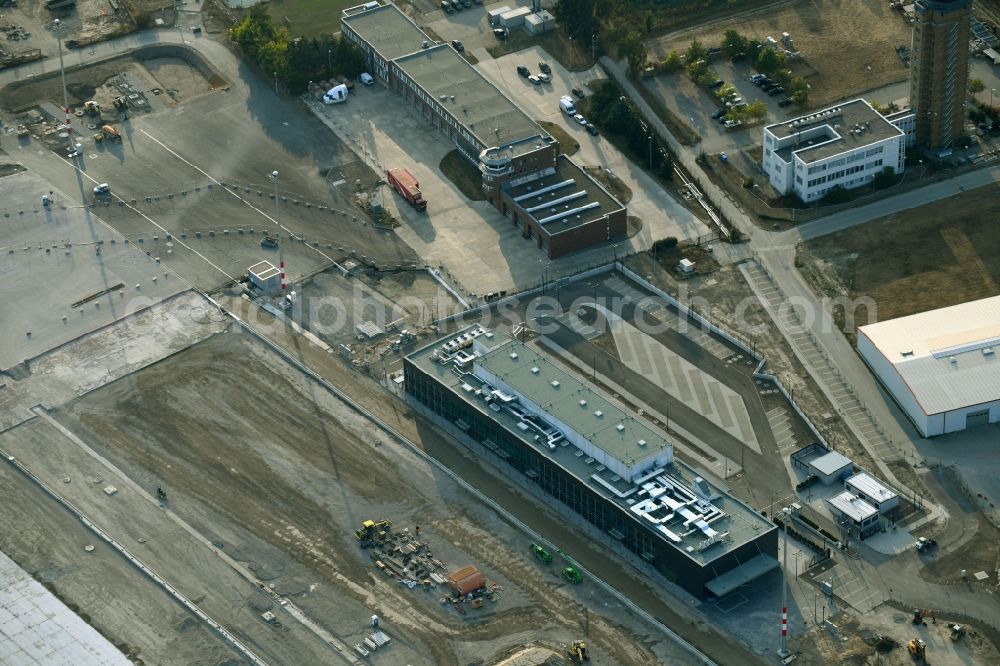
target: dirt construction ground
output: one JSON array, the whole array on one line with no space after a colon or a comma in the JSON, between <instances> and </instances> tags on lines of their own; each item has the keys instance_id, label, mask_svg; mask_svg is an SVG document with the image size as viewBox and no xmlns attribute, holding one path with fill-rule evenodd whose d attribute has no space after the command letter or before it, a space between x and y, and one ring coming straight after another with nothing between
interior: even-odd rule
<instances>
[{"instance_id":1,"label":"dirt construction ground","mask_svg":"<svg viewBox=\"0 0 1000 666\"><path fill-rule=\"evenodd\" d=\"M797 260L801 271L818 293L829 295L847 295L852 299L870 297L877 303L877 320L885 320L995 295L1000 283L1000 230L995 223L1000 210L1000 186L995 185L893 215L810 241L800 248ZM858 310L854 319L864 324L870 319ZM835 312L839 325L843 324L843 315Z\"/></svg>"},{"instance_id":2,"label":"dirt construction ground","mask_svg":"<svg viewBox=\"0 0 1000 666\"><path fill-rule=\"evenodd\" d=\"M269 598L218 566L223 554L246 567L259 581L290 600L348 647L363 640L371 613L378 613L394 645L371 656L372 663L466 664L481 659L487 663L529 643L560 649L585 632L596 663L686 663L678 648L591 585L571 586L560 579L558 562L544 568L529 558L527 538L433 467L392 442L384 433L310 382L253 338L224 332L51 412L52 422L40 416L0 436L0 446L78 506L169 581L272 663L339 663L335 652L286 615L278 632L259 621L259 614L273 607ZM392 520L397 529L419 528L447 572L473 562L504 589L500 601L462 615L438 602L444 591L410 590L377 572L351 532L367 518ZM161 486L169 493L165 508L196 530L211 546L177 530L143 493ZM165 643L190 624L177 617L156 628L161 634L145 652L163 656ZM156 663L193 663L189 653L155 659ZM120 490L114 497L100 491L109 483ZM6 537L16 552L21 533ZM107 460L106 464L87 451L85 445Z\"/></svg>"},{"instance_id":3,"label":"dirt construction ground","mask_svg":"<svg viewBox=\"0 0 1000 666\"><path fill-rule=\"evenodd\" d=\"M777 39L787 31L794 41L795 48L802 53L802 61L791 61L793 74L805 76L811 87L809 105L816 107L905 79L909 72L896 53L895 47L910 45L911 28L901 14L889 8L888 0L792 0L777 8L773 5L663 37L650 45L650 57L662 58L673 48L682 53L695 37L707 47L719 46L726 30L735 29L747 37L765 40L769 35Z\"/></svg>"}]
</instances>

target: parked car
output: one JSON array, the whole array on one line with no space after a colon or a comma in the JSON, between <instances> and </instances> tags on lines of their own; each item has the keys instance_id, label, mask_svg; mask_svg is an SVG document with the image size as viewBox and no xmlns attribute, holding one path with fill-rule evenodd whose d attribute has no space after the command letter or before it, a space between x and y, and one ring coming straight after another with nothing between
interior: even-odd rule
<instances>
[{"instance_id":1,"label":"parked car","mask_svg":"<svg viewBox=\"0 0 1000 666\"><path fill-rule=\"evenodd\" d=\"M516 69L518 75L524 78L527 78L531 75L529 70L526 66L520 65Z\"/></svg>"},{"instance_id":2,"label":"parked car","mask_svg":"<svg viewBox=\"0 0 1000 666\"><path fill-rule=\"evenodd\" d=\"M766 93L770 96L776 96L785 92L785 90L782 86L778 86L773 88Z\"/></svg>"},{"instance_id":3,"label":"parked car","mask_svg":"<svg viewBox=\"0 0 1000 666\"><path fill-rule=\"evenodd\" d=\"M790 106L793 102L790 98L786 98L779 101L778 104L779 107L785 107Z\"/></svg>"},{"instance_id":4,"label":"parked car","mask_svg":"<svg viewBox=\"0 0 1000 666\"><path fill-rule=\"evenodd\" d=\"M462 0L462 3L465 8L470 8L471 6L471 0Z\"/></svg>"},{"instance_id":5,"label":"parked car","mask_svg":"<svg viewBox=\"0 0 1000 666\"><path fill-rule=\"evenodd\" d=\"M453 8L456 12L460 11L464 8L460 0L452 0L452 4Z\"/></svg>"},{"instance_id":6,"label":"parked car","mask_svg":"<svg viewBox=\"0 0 1000 666\"><path fill-rule=\"evenodd\" d=\"M732 56L731 61L734 64L745 61L747 56L746 57L746 53L739 53Z\"/></svg>"},{"instance_id":7,"label":"parked car","mask_svg":"<svg viewBox=\"0 0 1000 666\"><path fill-rule=\"evenodd\" d=\"M543 62L539 62L538 65L540 71L546 74L551 74L551 69L549 65L547 63Z\"/></svg>"},{"instance_id":8,"label":"parked car","mask_svg":"<svg viewBox=\"0 0 1000 666\"><path fill-rule=\"evenodd\" d=\"M108 183L103 183L96 185L93 189L94 195L103 195L110 194L110 187Z\"/></svg>"},{"instance_id":9,"label":"parked car","mask_svg":"<svg viewBox=\"0 0 1000 666\"><path fill-rule=\"evenodd\" d=\"M450 2L447 0L442 0L441 5L442 10L449 14L453 13L453 9Z\"/></svg>"},{"instance_id":10,"label":"parked car","mask_svg":"<svg viewBox=\"0 0 1000 666\"><path fill-rule=\"evenodd\" d=\"M722 87L724 85L724 81L721 79L716 79L716 80L712 82L709 84L709 88L713 89Z\"/></svg>"},{"instance_id":11,"label":"parked car","mask_svg":"<svg viewBox=\"0 0 1000 666\"><path fill-rule=\"evenodd\" d=\"M499 39L506 39L507 35L507 30L502 28L494 28L493 31L494 36Z\"/></svg>"},{"instance_id":12,"label":"parked car","mask_svg":"<svg viewBox=\"0 0 1000 666\"><path fill-rule=\"evenodd\" d=\"M723 126L727 129L733 129L737 128L742 125L742 122L738 120L726 120Z\"/></svg>"},{"instance_id":13,"label":"parked car","mask_svg":"<svg viewBox=\"0 0 1000 666\"><path fill-rule=\"evenodd\" d=\"M473 0L473 1L476 5L480 5L482 4L482 0Z\"/></svg>"},{"instance_id":14,"label":"parked car","mask_svg":"<svg viewBox=\"0 0 1000 666\"><path fill-rule=\"evenodd\" d=\"M718 109L711 114L711 118L714 120L718 120L723 117L727 112L723 109Z\"/></svg>"},{"instance_id":15,"label":"parked car","mask_svg":"<svg viewBox=\"0 0 1000 666\"><path fill-rule=\"evenodd\" d=\"M277 238L270 235L266 235L260 242L261 247L266 248L277 248L279 244Z\"/></svg>"},{"instance_id":16,"label":"parked car","mask_svg":"<svg viewBox=\"0 0 1000 666\"><path fill-rule=\"evenodd\" d=\"M756 73L749 76L749 81L750 81L756 84L759 81L761 81L767 78L764 74Z\"/></svg>"},{"instance_id":17,"label":"parked car","mask_svg":"<svg viewBox=\"0 0 1000 666\"><path fill-rule=\"evenodd\" d=\"M573 117L576 122L581 125L586 126L587 122L583 115L578 113L573 116Z\"/></svg>"},{"instance_id":18,"label":"parked car","mask_svg":"<svg viewBox=\"0 0 1000 666\"><path fill-rule=\"evenodd\" d=\"M359 80L363 85L369 86L374 84L374 78L370 74L366 72L362 72L359 76Z\"/></svg>"},{"instance_id":19,"label":"parked car","mask_svg":"<svg viewBox=\"0 0 1000 666\"><path fill-rule=\"evenodd\" d=\"M571 92L579 99L584 99L585 95L583 91L579 88L573 88Z\"/></svg>"},{"instance_id":20,"label":"parked car","mask_svg":"<svg viewBox=\"0 0 1000 666\"><path fill-rule=\"evenodd\" d=\"M538 73L540 74L536 75L539 80L544 83L549 83L551 79L549 75L545 73Z\"/></svg>"},{"instance_id":21,"label":"parked car","mask_svg":"<svg viewBox=\"0 0 1000 666\"><path fill-rule=\"evenodd\" d=\"M451 44L456 51L460 53L464 52L464 46L462 42L458 40L452 40Z\"/></svg>"},{"instance_id":22,"label":"parked car","mask_svg":"<svg viewBox=\"0 0 1000 666\"><path fill-rule=\"evenodd\" d=\"M530 82L534 85L541 85L542 82L538 75L529 75L527 78L529 82Z\"/></svg>"},{"instance_id":23,"label":"parked car","mask_svg":"<svg viewBox=\"0 0 1000 666\"><path fill-rule=\"evenodd\" d=\"M568 116L574 116L576 113L576 109L572 98L568 96L564 96L560 98L559 105L560 110L564 112Z\"/></svg>"},{"instance_id":24,"label":"parked car","mask_svg":"<svg viewBox=\"0 0 1000 666\"><path fill-rule=\"evenodd\" d=\"M587 123L584 128L593 136L598 136L598 131L596 127L591 123Z\"/></svg>"}]
</instances>

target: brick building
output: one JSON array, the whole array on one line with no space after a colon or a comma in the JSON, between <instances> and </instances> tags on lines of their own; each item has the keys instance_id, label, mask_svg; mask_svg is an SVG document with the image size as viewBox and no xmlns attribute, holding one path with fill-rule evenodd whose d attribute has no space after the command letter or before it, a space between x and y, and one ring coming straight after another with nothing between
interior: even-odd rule
<instances>
[{"instance_id":1,"label":"brick building","mask_svg":"<svg viewBox=\"0 0 1000 666\"><path fill-rule=\"evenodd\" d=\"M363 49L372 75L416 108L429 123L438 128L481 173L483 189L489 201L551 258L611 241L626 234L626 208L566 156L561 155L558 142L511 101L449 44L437 43L394 5L372 2L342 11L342 34Z\"/></svg>"},{"instance_id":2,"label":"brick building","mask_svg":"<svg viewBox=\"0 0 1000 666\"><path fill-rule=\"evenodd\" d=\"M969 40L972 0L915 0L915 19L912 37L910 81L911 106L916 114L916 139L919 146L933 150L948 149L964 133L966 91L968 74Z\"/></svg>"}]
</instances>

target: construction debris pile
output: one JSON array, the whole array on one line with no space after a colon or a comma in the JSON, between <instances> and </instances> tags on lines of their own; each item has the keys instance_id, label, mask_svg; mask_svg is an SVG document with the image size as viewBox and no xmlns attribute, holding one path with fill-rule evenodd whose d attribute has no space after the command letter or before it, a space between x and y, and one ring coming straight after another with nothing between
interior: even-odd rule
<instances>
[{"instance_id":1,"label":"construction debris pile","mask_svg":"<svg viewBox=\"0 0 1000 666\"><path fill-rule=\"evenodd\" d=\"M408 528L398 532L392 530L392 522L384 519L379 521L368 520L355 532L355 536L362 548L370 549L370 556L377 569L411 589L419 586L428 591L440 585L446 585L450 593L440 598L441 605L451 604L460 614L466 614L465 604L474 609L482 608L486 599L495 604L500 599L503 589L499 584L488 582L483 574L475 566L469 565L461 568L446 576L442 574L446 564L435 558L428 544L420 539L420 527L415 527L412 533Z\"/></svg>"}]
</instances>

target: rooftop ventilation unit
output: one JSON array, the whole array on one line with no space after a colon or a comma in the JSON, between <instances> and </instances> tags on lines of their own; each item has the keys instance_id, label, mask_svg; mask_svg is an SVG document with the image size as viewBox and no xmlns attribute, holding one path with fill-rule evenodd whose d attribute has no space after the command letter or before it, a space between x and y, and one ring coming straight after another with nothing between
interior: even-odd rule
<instances>
[{"instance_id":1,"label":"rooftop ventilation unit","mask_svg":"<svg viewBox=\"0 0 1000 666\"><path fill-rule=\"evenodd\" d=\"M642 439L639 439L637 443L639 447L645 447L647 444L646 440Z\"/></svg>"},{"instance_id":2,"label":"rooftop ventilation unit","mask_svg":"<svg viewBox=\"0 0 1000 666\"><path fill-rule=\"evenodd\" d=\"M512 360L518 358L518 354L516 352L512 352L511 354L510 352L510 357Z\"/></svg>"},{"instance_id":3,"label":"rooftop ventilation unit","mask_svg":"<svg viewBox=\"0 0 1000 666\"><path fill-rule=\"evenodd\" d=\"M550 383L553 388L559 388L560 384L561 383L557 380L554 380L550 382Z\"/></svg>"},{"instance_id":4,"label":"rooftop ventilation unit","mask_svg":"<svg viewBox=\"0 0 1000 666\"><path fill-rule=\"evenodd\" d=\"M533 367L532 366L531 371L533 374L538 374L540 371L538 367Z\"/></svg>"},{"instance_id":5,"label":"rooftop ventilation unit","mask_svg":"<svg viewBox=\"0 0 1000 666\"><path fill-rule=\"evenodd\" d=\"M616 431L617 430L620 432L624 431L625 427L623 424L619 423L616 427Z\"/></svg>"},{"instance_id":6,"label":"rooftop ventilation unit","mask_svg":"<svg viewBox=\"0 0 1000 666\"><path fill-rule=\"evenodd\" d=\"M594 416L599 418L603 416L603 412L599 410L598 410L594 412Z\"/></svg>"},{"instance_id":7,"label":"rooftop ventilation unit","mask_svg":"<svg viewBox=\"0 0 1000 666\"><path fill-rule=\"evenodd\" d=\"M987 347L982 350L982 354L985 356L993 355L994 351L993 347Z\"/></svg>"},{"instance_id":8,"label":"rooftop ventilation unit","mask_svg":"<svg viewBox=\"0 0 1000 666\"><path fill-rule=\"evenodd\" d=\"M953 364L957 364L957 358L954 356L950 356L949 359L950 363Z\"/></svg>"},{"instance_id":9,"label":"rooftop ventilation unit","mask_svg":"<svg viewBox=\"0 0 1000 666\"><path fill-rule=\"evenodd\" d=\"M582 399L579 401L579 405L582 407L586 406L587 402L586 400Z\"/></svg>"}]
</instances>

